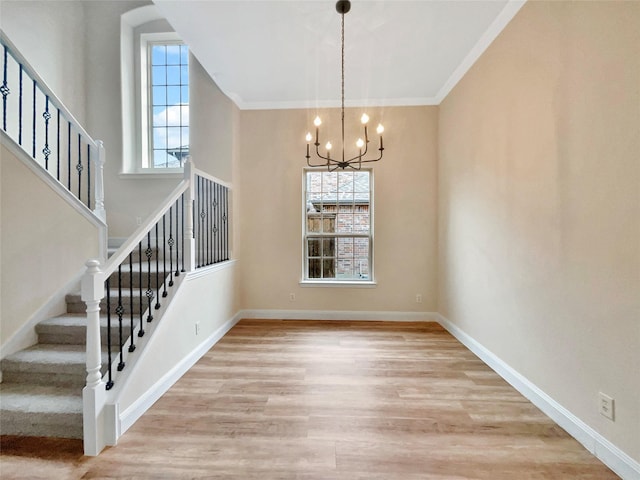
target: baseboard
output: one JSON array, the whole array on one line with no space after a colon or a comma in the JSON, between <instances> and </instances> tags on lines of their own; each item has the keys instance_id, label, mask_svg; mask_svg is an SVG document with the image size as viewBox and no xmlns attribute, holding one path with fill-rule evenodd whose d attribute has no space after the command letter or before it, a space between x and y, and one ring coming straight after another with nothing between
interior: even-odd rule
<instances>
[{"instance_id":1,"label":"baseboard","mask_svg":"<svg viewBox=\"0 0 640 480\"><path fill-rule=\"evenodd\" d=\"M640 480L640 464L601 435L565 408L534 384L461 329L440 314L435 314L438 318L439 323L457 339L517 390L584 446L589 451L624 480Z\"/></svg>"},{"instance_id":2,"label":"baseboard","mask_svg":"<svg viewBox=\"0 0 640 480\"><path fill-rule=\"evenodd\" d=\"M323 310L287 310L261 309L259 310L242 310L237 313L238 318L255 319L307 320L333 320L356 321L390 321L407 322L412 321L421 322L439 322L439 317L437 313L433 312L404 312L384 311L380 312L374 311L345 311Z\"/></svg>"},{"instance_id":3,"label":"baseboard","mask_svg":"<svg viewBox=\"0 0 640 480\"><path fill-rule=\"evenodd\" d=\"M237 314L222 325L179 363L175 366L161 378L157 382L129 407L119 415L119 419L120 425L118 431L121 436L177 381L238 322L241 317Z\"/></svg>"}]
</instances>

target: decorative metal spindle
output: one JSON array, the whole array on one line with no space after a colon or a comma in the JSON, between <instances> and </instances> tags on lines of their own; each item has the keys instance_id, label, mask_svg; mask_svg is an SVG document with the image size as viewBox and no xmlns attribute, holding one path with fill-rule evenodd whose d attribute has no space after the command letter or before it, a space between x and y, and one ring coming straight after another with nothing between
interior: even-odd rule
<instances>
[{"instance_id":1,"label":"decorative metal spindle","mask_svg":"<svg viewBox=\"0 0 640 480\"><path fill-rule=\"evenodd\" d=\"M7 100L6 98L10 91L7 85L7 74L8 52L8 48L5 44L4 48L4 52L3 56L4 60L3 69L3 82L1 87L0 85L0 92L3 97L3 129L6 133L7 127Z\"/></svg>"},{"instance_id":2,"label":"decorative metal spindle","mask_svg":"<svg viewBox=\"0 0 640 480\"><path fill-rule=\"evenodd\" d=\"M166 247L167 243L166 236L166 213L165 213L162 218L163 243L162 241L163 248L163 273L162 277L163 281L163 295L162 293L163 298L168 295L166 287L167 281L166 282L167 277L166 268Z\"/></svg>"},{"instance_id":3,"label":"decorative metal spindle","mask_svg":"<svg viewBox=\"0 0 640 480\"><path fill-rule=\"evenodd\" d=\"M132 258L133 252L131 252L128 259L129 261L129 290L130 304L129 308L130 316L130 344L128 348L128 352L133 352L136 347L134 343L134 321L133 304L134 300L133 293L133 265Z\"/></svg>"},{"instance_id":4,"label":"decorative metal spindle","mask_svg":"<svg viewBox=\"0 0 640 480\"><path fill-rule=\"evenodd\" d=\"M169 241L168 239L169 251L170 266L169 277L169 286L172 287L174 283L173 278L173 248L174 244L173 231L173 207L171 206L169 210Z\"/></svg>"},{"instance_id":5,"label":"decorative metal spindle","mask_svg":"<svg viewBox=\"0 0 640 480\"><path fill-rule=\"evenodd\" d=\"M155 227L155 248L156 252L155 256L156 264L156 275L155 273L156 281L156 297L155 295L156 300L155 309L158 310L161 306L159 300L160 296L159 291L160 286L159 283L159 246L158 239L159 233L158 222L156 222Z\"/></svg>"},{"instance_id":6,"label":"decorative metal spindle","mask_svg":"<svg viewBox=\"0 0 640 480\"><path fill-rule=\"evenodd\" d=\"M106 298L107 320L107 364L108 380L106 383L106 390L110 390L113 386L112 373L112 364L111 351L112 347L111 332L110 289L110 281L108 277L106 280Z\"/></svg>"},{"instance_id":7,"label":"decorative metal spindle","mask_svg":"<svg viewBox=\"0 0 640 480\"><path fill-rule=\"evenodd\" d=\"M18 141L19 145L22 145L23 120L23 66L24 65L20 64L19 71L19 104L18 109L19 107L18 119L19 123L18 134Z\"/></svg>"},{"instance_id":8,"label":"decorative metal spindle","mask_svg":"<svg viewBox=\"0 0 640 480\"><path fill-rule=\"evenodd\" d=\"M45 160L45 169L48 170L49 166L49 156L51 152L49 148L49 122L51 118L51 115L49 111L49 97L47 94L46 99L45 112L43 113L43 117L45 120L45 145L43 151L44 156Z\"/></svg>"},{"instance_id":9,"label":"decorative metal spindle","mask_svg":"<svg viewBox=\"0 0 640 480\"><path fill-rule=\"evenodd\" d=\"M151 243L150 230L147 234L147 248L145 252L147 259L147 267L148 265L147 274L147 287L146 296L148 300L148 311L147 322L150 322L154 319L151 313L152 309L152 302L154 294L152 289L151 282L151 259L153 252L151 248Z\"/></svg>"},{"instance_id":10,"label":"decorative metal spindle","mask_svg":"<svg viewBox=\"0 0 640 480\"><path fill-rule=\"evenodd\" d=\"M120 360L117 367L117 371L122 371L125 365L123 355L123 329L122 318L124 311L122 303L122 269L121 264L118 268L118 305L116 308L116 314L118 315L119 349L119 354Z\"/></svg>"},{"instance_id":11,"label":"decorative metal spindle","mask_svg":"<svg viewBox=\"0 0 640 480\"><path fill-rule=\"evenodd\" d=\"M71 124L72 123L68 122L67 137L68 144L67 145L67 158L67 187L70 191L71 189L71 134Z\"/></svg>"},{"instance_id":12,"label":"decorative metal spindle","mask_svg":"<svg viewBox=\"0 0 640 480\"><path fill-rule=\"evenodd\" d=\"M36 160L36 136L37 138L36 131L36 92L37 86L35 78L32 83L33 83L33 96L32 115L33 113L32 122L32 129L33 133L32 140L32 157Z\"/></svg>"},{"instance_id":13,"label":"decorative metal spindle","mask_svg":"<svg viewBox=\"0 0 640 480\"><path fill-rule=\"evenodd\" d=\"M207 206L208 215L207 236L207 264L209 265L213 263L212 252L212 248L213 234L212 236L213 220L212 216L213 214L213 209L211 208L213 196L213 182L207 180L207 189L208 193Z\"/></svg>"},{"instance_id":14,"label":"decorative metal spindle","mask_svg":"<svg viewBox=\"0 0 640 480\"><path fill-rule=\"evenodd\" d=\"M223 236L224 244L224 255L223 259L226 261L229 260L229 203L228 194L229 190L228 187L224 187L224 238Z\"/></svg>"},{"instance_id":15,"label":"decorative metal spindle","mask_svg":"<svg viewBox=\"0 0 640 480\"><path fill-rule=\"evenodd\" d=\"M214 184L214 197L213 204L214 222L212 231L214 239L213 249L214 255L214 262L217 263L219 259L218 258L219 236L219 230L218 226L220 222L219 221L219 188L218 184Z\"/></svg>"},{"instance_id":16,"label":"decorative metal spindle","mask_svg":"<svg viewBox=\"0 0 640 480\"><path fill-rule=\"evenodd\" d=\"M218 254L218 261L221 261L223 257L223 237L224 228L223 221L224 205L222 191L222 186L218 185L217 213L217 226L218 242L216 247Z\"/></svg>"},{"instance_id":17,"label":"decorative metal spindle","mask_svg":"<svg viewBox=\"0 0 640 480\"><path fill-rule=\"evenodd\" d=\"M143 286L142 261L143 257L142 248L142 243L140 240L138 247L139 279L138 283L139 291L139 318L140 326L138 332L138 337L142 337L145 333L144 328L143 317L144 313L143 304Z\"/></svg>"},{"instance_id":18,"label":"decorative metal spindle","mask_svg":"<svg viewBox=\"0 0 640 480\"><path fill-rule=\"evenodd\" d=\"M61 133L60 128L61 122L60 124L61 114L59 108L57 111L57 167L57 172L56 177L59 182L60 178L60 162L61 158L60 153L60 147Z\"/></svg>"},{"instance_id":19,"label":"decorative metal spindle","mask_svg":"<svg viewBox=\"0 0 640 480\"><path fill-rule=\"evenodd\" d=\"M203 236L205 213L203 209L203 195L202 178L198 176L197 179L197 204L199 219L198 225L197 244L197 256L196 267L199 268L203 266L202 257L204 246L204 241Z\"/></svg>"},{"instance_id":20,"label":"decorative metal spindle","mask_svg":"<svg viewBox=\"0 0 640 480\"><path fill-rule=\"evenodd\" d=\"M176 268L175 275L176 277L180 275L179 266L179 247L181 235L180 236L179 225L179 199L177 199L176 202Z\"/></svg>"},{"instance_id":21,"label":"decorative metal spindle","mask_svg":"<svg viewBox=\"0 0 640 480\"><path fill-rule=\"evenodd\" d=\"M184 248L185 250L184 232L185 228L184 227L184 192L181 196L181 202L182 214L181 212L182 221L181 226L182 226L180 234L182 237L181 247L182 249L181 272L185 272L185 268L184 261L185 253Z\"/></svg>"},{"instance_id":22,"label":"decorative metal spindle","mask_svg":"<svg viewBox=\"0 0 640 480\"><path fill-rule=\"evenodd\" d=\"M81 136L80 132L78 135L78 164L76 165L76 169L78 173L78 199L81 199L81 181L83 168L82 161L81 137Z\"/></svg>"},{"instance_id":23,"label":"decorative metal spindle","mask_svg":"<svg viewBox=\"0 0 640 480\"><path fill-rule=\"evenodd\" d=\"M90 210L91 208L91 149L89 144L87 144L87 205Z\"/></svg>"}]
</instances>

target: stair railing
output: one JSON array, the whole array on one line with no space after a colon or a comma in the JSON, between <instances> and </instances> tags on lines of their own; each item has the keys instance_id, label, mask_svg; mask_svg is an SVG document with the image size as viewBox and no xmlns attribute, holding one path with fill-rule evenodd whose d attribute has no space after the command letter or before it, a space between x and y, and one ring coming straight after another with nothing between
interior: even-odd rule
<instances>
[{"instance_id":1,"label":"stair railing","mask_svg":"<svg viewBox=\"0 0 640 480\"><path fill-rule=\"evenodd\" d=\"M33 159L41 167L105 224L106 216L104 205L103 169L105 158L104 143L91 137L8 38L0 29L0 56L2 63L0 90L2 97L2 115L0 122L3 131Z\"/></svg>"},{"instance_id":2,"label":"stair railing","mask_svg":"<svg viewBox=\"0 0 640 480\"><path fill-rule=\"evenodd\" d=\"M128 358L136 349L136 341L146 334L145 328L154 320L154 312L167 302L175 292L178 278L198 269L229 260L230 248L229 239L230 185L194 168L188 158L184 165L185 177L166 199L111 257L102 266L98 260L88 260L86 273L82 281L82 300L86 303L87 321L86 361L87 377L83 391L84 413L84 435L85 455L97 455L105 445L104 419L107 394L115 385L117 373L124 369ZM106 343L101 340L101 312L106 313ZM103 369L102 360L102 343L105 343L107 362ZM138 280L138 287L133 287L134 280ZM140 263L134 269L134 260ZM109 434L108 438L114 438L116 434Z\"/></svg>"}]
</instances>

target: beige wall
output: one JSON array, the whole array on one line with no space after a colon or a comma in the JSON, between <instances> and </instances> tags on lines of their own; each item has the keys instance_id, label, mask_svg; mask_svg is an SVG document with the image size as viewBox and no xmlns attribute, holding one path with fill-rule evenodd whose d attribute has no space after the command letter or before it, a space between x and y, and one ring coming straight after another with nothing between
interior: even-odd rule
<instances>
[{"instance_id":1,"label":"beige wall","mask_svg":"<svg viewBox=\"0 0 640 480\"><path fill-rule=\"evenodd\" d=\"M239 178L234 184L241 184L240 252L243 299L242 304L245 309L338 310L433 312L436 306L436 168L437 109L433 107L405 107L367 110L373 121L382 120L385 126L385 158L374 166L375 214L375 276L378 284L376 288L318 288L300 287L302 264L302 173L305 166L305 134L312 126L316 111L306 110L241 111ZM320 111L326 125L334 131L333 143L338 146L340 110ZM355 139L362 133L348 130L359 126L360 109L347 110L346 137ZM417 304L414 297L419 293L423 295L423 304ZM290 302L289 293L295 293L296 301Z\"/></svg>"},{"instance_id":2,"label":"beige wall","mask_svg":"<svg viewBox=\"0 0 640 480\"><path fill-rule=\"evenodd\" d=\"M84 218L19 160L3 144L0 148L0 159L2 166L0 207L2 222L0 237L0 261L3 280L0 285L0 329L1 343L4 347L11 338L59 289L83 269L85 260L99 256L99 230Z\"/></svg>"},{"instance_id":3,"label":"beige wall","mask_svg":"<svg viewBox=\"0 0 640 480\"><path fill-rule=\"evenodd\" d=\"M528 2L442 104L439 119L439 312L636 460L640 460L640 14L639 2ZM616 422L612 422L597 413L597 395L601 390L616 399Z\"/></svg>"}]
</instances>

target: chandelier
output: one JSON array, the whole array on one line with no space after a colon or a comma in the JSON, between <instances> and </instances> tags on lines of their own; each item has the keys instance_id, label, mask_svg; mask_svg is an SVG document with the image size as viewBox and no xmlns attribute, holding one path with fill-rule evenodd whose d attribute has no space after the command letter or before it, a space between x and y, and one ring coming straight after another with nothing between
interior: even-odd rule
<instances>
[{"instance_id":1,"label":"chandelier","mask_svg":"<svg viewBox=\"0 0 640 480\"><path fill-rule=\"evenodd\" d=\"M381 159L384 151L382 134L384 131L382 124L378 124L376 131L379 136L379 155L375 158L365 158L368 152L369 142L367 126L370 117L364 112L361 118L361 122L364 128L364 138L358 138L355 145L358 150L358 154L352 157L345 157L345 124L344 89L345 72L344 65L344 15L349 12L351 5L350 1L346 0L341 0L336 3L336 10L341 16L341 141L341 154L336 158L331 158L332 145L329 140L325 146L326 155L320 154L319 128L322 122L319 116L314 119L315 131L315 153L322 163L311 163L310 148L310 143L313 138L311 132L308 132L306 136L306 156L308 167L327 167L328 171L333 171L339 168L343 169L350 168L356 170L361 169L363 163L375 162Z\"/></svg>"}]
</instances>

